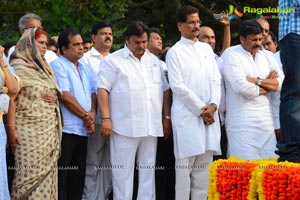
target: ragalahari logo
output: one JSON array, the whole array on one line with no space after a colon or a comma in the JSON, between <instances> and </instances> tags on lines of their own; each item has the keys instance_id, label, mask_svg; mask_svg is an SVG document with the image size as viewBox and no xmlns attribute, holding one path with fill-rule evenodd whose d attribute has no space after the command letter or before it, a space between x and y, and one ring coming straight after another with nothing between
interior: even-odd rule
<instances>
[{"instance_id":1,"label":"ragalahari logo","mask_svg":"<svg viewBox=\"0 0 300 200\"><path fill-rule=\"evenodd\" d=\"M232 6L234 5L229 5L228 20L231 21L231 20L241 18L244 14L243 12L239 11L237 7Z\"/></svg>"}]
</instances>

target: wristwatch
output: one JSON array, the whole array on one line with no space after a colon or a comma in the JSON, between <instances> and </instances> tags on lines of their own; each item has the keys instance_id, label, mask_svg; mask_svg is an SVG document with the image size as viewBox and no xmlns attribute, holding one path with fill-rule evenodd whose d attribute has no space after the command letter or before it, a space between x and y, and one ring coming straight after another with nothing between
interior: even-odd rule
<instances>
[{"instance_id":1,"label":"wristwatch","mask_svg":"<svg viewBox=\"0 0 300 200\"><path fill-rule=\"evenodd\" d=\"M257 76L257 80L255 84L258 86L260 86L262 82L262 78L258 77Z\"/></svg>"},{"instance_id":2,"label":"wristwatch","mask_svg":"<svg viewBox=\"0 0 300 200\"><path fill-rule=\"evenodd\" d=\"M217 105L215 103L211 103L210 106L213 106L215 109L216 111L218 109Z\"/></svg>"}]
</instances>

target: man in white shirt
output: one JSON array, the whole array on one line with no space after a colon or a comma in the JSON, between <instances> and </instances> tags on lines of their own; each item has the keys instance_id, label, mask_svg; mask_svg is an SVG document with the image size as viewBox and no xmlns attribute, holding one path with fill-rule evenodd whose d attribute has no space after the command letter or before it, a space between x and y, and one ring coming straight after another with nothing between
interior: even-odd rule
<instances>
[{"instance_id":1,"label":"man in white shirt","mask_svg":"<svg viewBox=\"0 0 300 200\"><path fill-rule=\"evenodd\" d=\"M263 31L259 23L254 20L247 20L240 25L239 32L239 37L241 44L229 48L221 55L224 62L223 69L226 91L226 118L225 123L229 147L228 152L229 156L235 156L239 158L250 160L254 159L271 158L275 157L276 143L270 98L273 92L280 91L283 75L279 69L278 65L271 52L261 49L263 37Z\"/></svg>"},{"instance_id":2,"label":"man in white shirt","mask_svg":"<svg viewBox=\"0 0 300 200\"><path fill-rule=\"evenodd\" d=\"M224 124L225 124L226 109L225 95L226 89L225 91L224 81L222 77L221 80L221 98L220 103L218 109L220 119L221 127L221 139L220 143L221 147L222 155L218 156L214 156L214 159L222 158L226 159L227 155L227 138ZM221 14L221 18L219 22L224 26L224 34L223 39L222 48L218 55L215 52L215 59L219 68L220 73L222 74L223 61L220 56L224 51L226 48L230 47L231 41L230 25L230 21L228 19L228 12L223 11ZM215 50L216 40L214 30L207 26L201 26L199 30L199 33L198 38L200 42L204 42L209 44L212 48L214 52Z\"/></svg>"},{"instance_id":3,"label":"man in white shirt","mask_svg":"<svg viewBox=\"0 0 300 200\"><path fill-rule=\"evenodd\" d=\"M171 112L174 142L174 147L176 171L176 184L175 188L176 194L176 200L196 200L207 198L208 178L208 165L212 162L214 154L220 154L220 127L217 109L220 101L221 89L221 77L214 56L212 48L206 43L199 42L197 38L200 26L199 12L196 8L189 6L183 6L177 13L176 17L178 30L181 32L181 38L168 52L166 61L168 69L169 81L173 94L173 100Z\"/></svg>"},{"instance_id":4,"label":"man in white shirt","mask_svg":"<svg viewBox=\"0 0 300 200\"><path fill-rule=\"evenodd\" d=\"M163 133L168 134L170 130L163 129L162 122L162 110L165 118L170 118L169 98L167 94L169 93L169 88L162 69L160 60L146 49L147 45L149 28L142 21L136 21L129 24L124 34L126 38L126 43L125 47L105 57L102 61L97 81L98 93L98 100L102 119L101 134L105 136L110 136L110 142L113 188L113 200L131 200L133 191L133 174L136 160L139 171L139 179L137 199L150 200L155 200L155 183L154 178L157 137L163 136Z\"/></svg>"},{"instance_id":5,"label":"man in white shirt","mask_svg":"<svg viewBox=\"0 0 300 200\"><path fill-rule=\"evenodd\" d=\"M102 137L100 133L101 119L98 109L95 124L95 134L89 136L88 141L86 166L86 170L85 185L84 190L83 199L91 200L96 199L103 200L107 200L111 191L112 185L110 165L110 161L109 138ZM110 51L113 41L112 26L105 22L98 22L92 26L91 35L94 45L90 51L86 52L80 61L84 63L89 67L93 74L95 85L97 80L97 75L99 72L101 60L106 56L109 55Z\"/></svg>"},{"instance_id":6,"label":"man in white shirt","mask_svg":"<svg viewBox=\"0 0 300 200\"><path fill-rule=\"evenodd\" d=\"M158 138L157 146L156 165L158 169L155 172L156 194L156 199L173 200L175 195L175 161L173 147L173 137L171 132L170 136L166 135ZM147 49L152 53L158 57L162 54L162 38L160 32L157 28L153 27L149 29L149 36L148 40ZM171 130L171 119L164 118L163 121L165 127L169 127ZM167 68L165 62L161 61L165 75L167 76Z\"/></svg>"}]
</instances>

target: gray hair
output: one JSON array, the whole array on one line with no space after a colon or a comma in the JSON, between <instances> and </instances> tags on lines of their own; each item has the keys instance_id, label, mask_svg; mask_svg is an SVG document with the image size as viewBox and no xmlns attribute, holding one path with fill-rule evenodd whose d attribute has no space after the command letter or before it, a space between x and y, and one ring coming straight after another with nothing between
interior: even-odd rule
<instances>
[{"instance_id":1,"label":"gray hair","mask_svg":"<svg viewBox=\"0 0 300 200\"><path fill-rule=\"evenodd\" d=\"M33 19L37 20L41 22L41 18L37 15L32 13L27 13L29 14L26 14L19 19L19 23L18 26L19 24L19 29L25 29L25 26L27 22Z\"/></svg>"}]
</instances>

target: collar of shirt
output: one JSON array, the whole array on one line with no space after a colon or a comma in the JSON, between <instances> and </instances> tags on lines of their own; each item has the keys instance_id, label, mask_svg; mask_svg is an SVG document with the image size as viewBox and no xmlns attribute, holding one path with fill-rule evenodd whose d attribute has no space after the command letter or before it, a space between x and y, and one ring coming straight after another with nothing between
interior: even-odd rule
<instances>
[{"instance_id":1,"label":"collar of shirt","mask_svg":"<svg viewBox=\"0 0 300 200\"><path fill-rule=\"evenodd\" d=\"M124 51L122 52L125 54L123 54L125 58L129 57L130 56L135 57L132 52L127 46L125 43L124 47ZM148 49L146 49L142 57L146 56L145 55L145 54L149 54L150 52L149 53Z\"/></svg>"},{"instance_id":2,"label":"collar of shirt","mask_svg":"<svg viewBox=\"0 0 300 200\"><path fill-rule=\"evenodd\" d=\"M182 36L181 37L180 41L187 44L194 45L199 41L197 40L198 41L193 41Z\"/></svg>"},{"instance_id":3,"label":"collar of shirt","mask_svg":"<svg viewBox=\"0 0 300 200\"><path fill-rule=\"evenodd\" d=\"M93 46L89 52L91 56L99 57L103 58L103 57Z\"/></svg>"},{"instance_id":4,"label":"collar of shirt","mask_svg":"<svg viewBox=\"0 0 300 200\"><path fill-rule=\"evenodd\" d=\"M72 66L73 66L72 70L75 71L76 71L76 67L73 62L72 62L68 59L62 55L63 56L58 57L60 58L64 61L63 62L67 63ZM78 65L78 69L81 69L82 68L82 64L80 60L77 61Z\"/></svg>"},{"instance_id":5,"label":"collar of shirt","mask_svg":"<svg viewBox=\"0 0 300 200\"><path fill-rule=\"evenodd\" d=\"M252 56L251 52L248 51L243 48L242 45L239 45L240 51L245 54L249 56ZM255 54L259 54L263 52L260 50Z\"/></svg>"}]
</instances>

